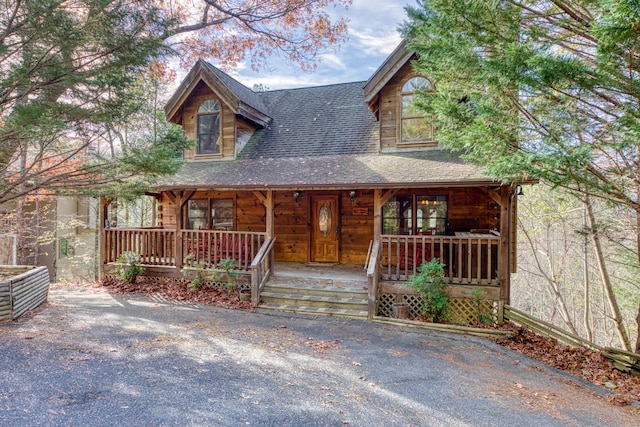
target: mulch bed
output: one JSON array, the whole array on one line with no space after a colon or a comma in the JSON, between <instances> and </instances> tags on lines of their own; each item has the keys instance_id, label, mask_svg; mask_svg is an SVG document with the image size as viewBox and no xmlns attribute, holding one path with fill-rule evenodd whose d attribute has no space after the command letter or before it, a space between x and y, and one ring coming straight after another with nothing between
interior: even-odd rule
<instances>
[{"instance_id":1,"label":"mulch bed","mask_svg":"<svg viewBox=\"0 0 640 427\"><path fill-rule=\"evenodd\" d=\"M228 295L226 290L211 286L204 285L197 289L191 289L185 283L168 279L161 282L144 280L140 278L134 283L130 284L114 278L103 280L102 285L112 292L121 294L140 293L151 295L158 294L168 299L178 301L186 301L196 303L206 304L233 309L243 309L249 311L255 311L250 301L240 301L237 294L232 295Z\"/></svg>"},{"instance_id":2,"label":"mulch bed","mask_svg":"<svg viewBox=\"0 0 640 427\"><path fill-rule=\"evenodd\" d=\"M627 374L616 369L611 362L598 351L591 350L585 347L576 348L560 344L556 339L543 337L527 329L507 321L498 328L509 331L514 335L510 337L494 339L496 343L546 364L584 379L594 384L605 387L614 393L607 398L611 402L618 405L628 405L633 403L636 407L640 401L640 378Z\"/></svg>"}]
</instances>

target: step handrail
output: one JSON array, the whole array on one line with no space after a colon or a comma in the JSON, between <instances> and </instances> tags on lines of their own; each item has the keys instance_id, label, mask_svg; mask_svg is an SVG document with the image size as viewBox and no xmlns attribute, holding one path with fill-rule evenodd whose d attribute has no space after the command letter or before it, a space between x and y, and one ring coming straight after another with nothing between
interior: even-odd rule
<instances>
[{"instance_id":1,"label":"step handrail","mask_svg":"<svg viewBox=\"0 0 640 427\"><path fill-rule=\"evenodd\" d=\"M381 244L379 240L374 240L367 262L368 268L367 267L368 289L368 310L367 319L372 321L375 314L377 302L378 287L380 276L379 267L380 269L380 252Z\"/></svg>"},{"instance_id":2,"label":"step handrail","mask_svg":"<svg viewBox=\"0 0 640 427\"><path fill-rule=\"evenodd\" d=\"M251 299L252 305L255 309L259 305L260 299L260 294L269 278L273 272L274 260L274 249L275 237L269 237L264 242L254 258L250 266L251 272Z\"/></svg>"}]
</instances>

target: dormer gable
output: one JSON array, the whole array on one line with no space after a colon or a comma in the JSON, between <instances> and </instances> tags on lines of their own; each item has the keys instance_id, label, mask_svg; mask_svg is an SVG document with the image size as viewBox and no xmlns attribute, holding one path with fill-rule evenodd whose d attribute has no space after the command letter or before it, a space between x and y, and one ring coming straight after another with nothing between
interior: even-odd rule
<instances>
[{"instance_id":1,"label":"dormer gable","mask_svg":"<svg viewBox=\"0 0 640 427\"><path fill-rule=\"evenodd\" d=\"M230 108L232 112L262 127L266 126L271 119L267 109L259 95L227 74L205 61L199 60L183 80L181 84L165 106L165 113L168 120L179 125L179 110L183 107L186 100L193 95L195 90L200 82L206 84L223 103Z\"/></svg>"},{"instance_id":2,"label":"dormer gable","mask_svg":"<svg viewBox=\"0 0 640 427\"><path fill-rule=\"evenodd\" d=\"M412 102L414 98L414 92L435 90L433 83L425 76L420 75L414 71L411 62L418 57L414 52L408 49L408 40L403 40L363 86L365 102L378 121L380 128L380 151L403 151L437 146L435 131L432 119L416 108Z\"/></svg>"},{"instance_id":3,"label":"dormer gable","mask_svg":"<svg viewBox=\"0 0 640 427\"><path fill-rule=\"evenodd\" d=\"M185 159L192 160L199 159L203 160L232 159L247 141L246 136L256 130L264 128L272 120L260 96L225 73L205 61L199 60L183 80L179 87L165 106L165 113L168 120L182 126L186 136L196 140L196 147L185 152Z\"/></svg>"}]
</instances>

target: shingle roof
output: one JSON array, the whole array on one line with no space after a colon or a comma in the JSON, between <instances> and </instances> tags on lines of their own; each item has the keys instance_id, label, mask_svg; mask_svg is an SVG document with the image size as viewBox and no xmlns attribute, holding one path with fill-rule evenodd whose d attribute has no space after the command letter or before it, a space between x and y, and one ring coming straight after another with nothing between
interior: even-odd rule
<instances>
[{"instance_id":1,"label":"shingle roof","mask_svg":"<svg viewBox=\"0 0 640 427\"><path fill-rule=\"evenodd\" d=\"M267 92L261 94L273 120L266 127L255 133L239 157L245 159L292 157L327 155L342 155L377 152L378 136L378 124L364 102L361 82Z\"/></svg>"},{"instance_id":2,"label":"shingle roof","mask_svg":"<svg viewBox=\"0 0 640 427\"><path fill-rule=\"evenodd\" d=\"M443 149L402 154L362 154L295 157L269 157L246 159L224 162L187 162L176 176L166 178L159 189L180 188L196 188L245 189L325 187L348 188L379 188L433 186L452 186L464 184L492 183L492 180L482 174L477 167L465 163L458 157Z\"/></svg>"},{"instance_id":3,"label":"shingle roof","mask_svg":"<svg viewBox=\"0 0 640 427\"><path fill-rule=\"evenodd\" d=\"M265 127L256 131L234 161L187 161L175 176L164 178L158 185L158 189L187 188L247 189L324 187L345 188L378 188L483 184L492 183L491 179L482 174L479 168L465 163L459 157L444 150L435 150L395 153L379 153L379 123L364 102L363 82L304 88L271 91L257 94L214 67L206 65L242 102L259 105L262 111L268 112L271 119Z\"/></svg>"}]
</instances>

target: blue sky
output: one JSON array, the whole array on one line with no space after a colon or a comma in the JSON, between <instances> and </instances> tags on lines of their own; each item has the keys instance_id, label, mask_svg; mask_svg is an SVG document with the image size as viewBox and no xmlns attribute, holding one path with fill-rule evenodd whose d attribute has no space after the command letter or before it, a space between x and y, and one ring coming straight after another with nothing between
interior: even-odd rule
<instances>
[{"instance_id":1,"label":"blue sky","mask_svg":"<svg viewBox=\"0 0 640 427\"><path fill-rule=\"evenodd\" d=\"M406 19L405 5L415 5L415 0L353 0L353 4L344 15L350 20L348 42L340 46L338 51L324 54L314 72L304 72L274 58L269 60L270 70L261 70L256 73L248 66L241 66L237 69L229 71L229 74L250 88L255 84L262 84L272 90L276 89L323 85L367 80L399 43L401 39L397 29Z\"/></svg>"}]
</instances>

